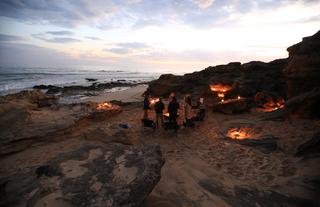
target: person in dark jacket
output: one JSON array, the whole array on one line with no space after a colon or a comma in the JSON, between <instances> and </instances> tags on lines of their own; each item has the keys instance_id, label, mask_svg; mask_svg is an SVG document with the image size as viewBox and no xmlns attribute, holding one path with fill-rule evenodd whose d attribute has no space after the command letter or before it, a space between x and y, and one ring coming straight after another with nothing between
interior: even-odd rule
<instances>
[{"instance_id":1,"label":"person in dark jacket","mask_svg":"<svg viewBox=\"0 0 320 207\"><path fill-rule=\"evenodd\" d=\"M169 118L169 123L172 124L173 127L175 131L176 131L178 127L177 122L178 110L180 107L179 103L177 102L176 97L172 97L172 100L170 102L168 106Z\"/></svg>"},{"instance_id":2,"label":"person in dark jacket","mask_svg":"<svg viewBox=\"0 0 320 207\"><path fill-rule=\"evenodd\" d=\"M163 101L162 103L162 98L159 98L159 101L155 103L154 110L155 108L156 118L156 125L158 129L159 127L159 122L160 122L162 127L163 123L163 111L165 108Z\"/></svg>"},{"instance_id":3,"label":"person in dark jacket","mask_svg":"<svg viewBox=\"0 0 320 207\"><path fill-rule=\"evenodd\" d=\"M144 115L143 119L148 119L148 113L150 109L150 101L149 94L146 94L145 96L143 105Z\"/></svg>"}]
</instances>

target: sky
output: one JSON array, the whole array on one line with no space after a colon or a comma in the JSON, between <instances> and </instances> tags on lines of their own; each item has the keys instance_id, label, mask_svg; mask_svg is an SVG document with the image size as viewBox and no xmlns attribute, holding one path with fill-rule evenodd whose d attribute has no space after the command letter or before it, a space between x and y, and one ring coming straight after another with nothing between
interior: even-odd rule
<instances>
[{"instance_id":1,"label":"sky","mask_svg":"<svg viewBox=\"0 0 320 207\"><path fill-rule=\"evenodd\" d=\"M89 69L96 68L139 71L175 72L179 73L200 70L212 65L225 64L238 61L243 63L255 60L267 62L279 58L286 58L288 54L286 48L301 41L303 37L312 35L320 29L320 0L0 0L0 67L75 67Z\"/></svg>"}]
</instances>

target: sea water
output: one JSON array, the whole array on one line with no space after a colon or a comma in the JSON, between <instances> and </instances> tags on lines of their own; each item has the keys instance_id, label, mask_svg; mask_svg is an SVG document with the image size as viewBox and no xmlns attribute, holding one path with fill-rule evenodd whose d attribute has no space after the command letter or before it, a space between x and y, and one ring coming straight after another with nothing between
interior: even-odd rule
<instances>
[{"instance_id":1,"label":"sea water","mask_svg":"<svg viewBox=\"0 0 320 207\"><path fill-rule=\"evenodd\" d=\"M63 68L25 67L20 67L10 68L0 67L0 95L5 95L11 93L15 93L24 90L32 89L33 86L42 84L45 85L66 86L67 85L88 85L93 84L85 79L88 78L97 79L97 82L102 83L121 80L122 81L134 83L140 83L153 80L159 77L160 74L154 73L150 73L131 71L116 70L96 69L89 69Z\"/></svg>"}]
</instances>

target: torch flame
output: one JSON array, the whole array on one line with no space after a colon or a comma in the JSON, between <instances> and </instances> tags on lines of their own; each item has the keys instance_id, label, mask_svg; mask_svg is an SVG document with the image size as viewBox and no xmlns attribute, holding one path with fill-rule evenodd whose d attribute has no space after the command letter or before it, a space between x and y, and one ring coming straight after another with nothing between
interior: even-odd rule
<instances>
[{"instance_id":1,"label":"torch flame","mask_svg":"<svg viewBox=\"0 0 320 207\"><path fill-rule=\"evenodd\" d=\"M218 93L218 95L217 93L218 97L223 98L225 97L225 94L223 93Z\"/></svg>"},{"instance_id":2,"label":"torch flame","mask_svg":"<svg viewBox=\"0 0 320 207\"><path fill-rule=\"evenodd\" d=\"M153 98L150 100L150 104L154 104L159 101L159 98Z\"/></svg>"}]
</instances>

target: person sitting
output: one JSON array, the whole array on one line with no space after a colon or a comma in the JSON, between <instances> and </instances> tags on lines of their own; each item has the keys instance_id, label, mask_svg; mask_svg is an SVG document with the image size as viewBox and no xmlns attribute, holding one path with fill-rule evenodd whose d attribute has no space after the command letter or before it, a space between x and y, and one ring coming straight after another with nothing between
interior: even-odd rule
<instances>
[{"instance_id":1,"label":"person sitting","mask_svg":"<svg viewBox=\"0 0 320 207\"><path fill-rule=\"evenodd\" d=\"M156 102L154 107L156 115L156 127L159 128L159 121L162 127L163 125L163 111L165 108L163 101L162 103L162 98L159 98L159 101Z\"/></svg>"},{"instance_id":2,"label":"person sitting","mask_svg":"<svg viewBox=\"0 0 320 207\"><path fill-rule=\"evenodd\" d=\"M177 101L176 97L172 97L172 98L168 106L169 118L169 124L172 125L172 126L175 131L176 132L178 128L177 122L178 110L180 107L179 103Z\"/></svg>"}]
</instances>

